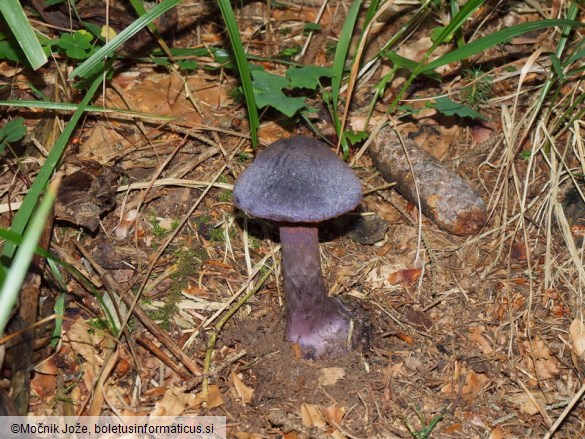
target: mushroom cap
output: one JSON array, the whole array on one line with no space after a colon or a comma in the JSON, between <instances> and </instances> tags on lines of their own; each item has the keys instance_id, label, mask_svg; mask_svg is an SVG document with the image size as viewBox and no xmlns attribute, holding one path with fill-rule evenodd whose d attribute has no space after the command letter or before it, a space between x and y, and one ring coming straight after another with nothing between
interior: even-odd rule
<instances>
[{"instance_id":1,"label":"mushroom cap","mask_svg":"<svg viewBox=\"0 0 585 439\"><path fill-rule=\"evenodd\" d=\"M252 216L278 221L297 222L316 222L335 217L355 208L361 200L362 194L360 182L351 169L333 152L323 143L312 138L297 136L275 142L262 151L248 168L240 175L235 184L233 195L236 206Z\"/></svg>"}]
</instances>

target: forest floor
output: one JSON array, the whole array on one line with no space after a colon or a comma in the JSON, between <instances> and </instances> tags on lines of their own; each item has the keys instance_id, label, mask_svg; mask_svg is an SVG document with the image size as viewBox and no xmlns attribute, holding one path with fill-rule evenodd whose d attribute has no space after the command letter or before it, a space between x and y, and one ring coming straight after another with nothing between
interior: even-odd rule
<instances>
[{"instance_id":1,"label":"forest floor","mask_svg":"<svg viewBox=\"0 0 585 439\"><path fill-rule=\"evenodd\" d=\"M584 123L571 117L579 108L570 106L585 92L579 76L553 85L541 107L537 107L561 33L554 27L521 36L440 70L441 80L416 80L401 103L415 110L395 113L389 118L397 130L464 178L483 199L489 216L484 227L470 236L457 236L439 228L387 184L372 162L366 142L350 149L349 160L366 193L359 209L360 218L376 218L349 232L344 221L322 223L320 238L323 271L330 295L340 297L368 324L369 343L339 359L304 360L295 346L284 340L285 308L277 228L272 222L247 217L231 203L233 182L254 159L245 107L238 91L237 71L223 68L208 53L195 57L196 70L182 71L143 60L125 63L106 85L97 101L113 108L127 108L162 119L88 113L62 161L63 178L49 250L84 274L96 292L62 270L64 290L47 268L41 288L40 318L53 316L57 298L65 295L64 321L59 344L49 344L54 318L40 325L35 338L29 414L226 415L229 438L484 438L543 437L555 428L559 438L585 437L585 406L578 400L584 377L583 288L582 200L575 189L585 173ZM270 9L262 2L246 3L235 10L245 48L265 70L282 76L292 58L301 65L329 66L350 4L343 1L314 4L282 2ZM178 5L179 23L171 47L228 47L220 13L213 5L190 1ZM544 11L527 6L530 2L488 2L464 27L464 39L475 39L514 25L563 15L556 2ZM396 75L375 104L369 127L363 127L378 81L391 67L383 58L357 83L348 115L348 128L369 130L387 117L386 110L406 77ZM117 313L108 298L101 304L97 296L118 291L141 292L137 305L193 360L189 367L170 352L157 333L132 316L119 342L108 328L104 308ZM25 157L3 162L2 203L21 200L45 156L31 141ZM380 18L363 50L363 59L370 59L410 18L420 3L396 2ZM442 5L428 14L392 49L403 57L418 60L431 45L431 33L446 20ZM265 109L261 114L258 150L281 138L296 134L313 135L305 120ZM25 117L30 137L46 146L64 114L13 109L9 115ZM58 59L36 73L38 86L48 95L80 99L55 69L66 65ZM424 104L444 94L472 104L487 121L442 114ZM318 91L293 90L317 110L308 117L335 145L334 131ZM10 99L29 99L31 77L4 64L0 72L12 86ZM226 312L251 290L255 293L224 323ZM319 21L320 31L304 32L305 23ZM13 213L5 209L1 226L9 227ZM439 54L453 50L455 42L439 47ZM129 308L117 303L122 315Z\"/></svg>"}]
</instances>

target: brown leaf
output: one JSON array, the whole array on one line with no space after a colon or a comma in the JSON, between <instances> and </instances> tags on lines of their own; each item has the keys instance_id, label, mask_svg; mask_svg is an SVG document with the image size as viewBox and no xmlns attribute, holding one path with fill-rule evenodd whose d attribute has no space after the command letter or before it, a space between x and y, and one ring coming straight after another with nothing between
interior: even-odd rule
<instances>
[{"instance_id":1,"label":"brown leaf","mask_svg":"<svg viewBox=\"0 0 585 439\"><path fill-rule=\"evenodd\" d=\"M510 252L510 256L516 260L519 261L526 261L527 259L526 247L524 243L522 242L515 242L511 247Z\"/></svg>"},{"instance_id":2,"label":"brown leaf","mask_svg":"<svg viewBox=\"0 0 585 439\"><path fill-rule=\"evenodd\" d=\"M466 400L470 400L474 399L478 396L489 381L488 377L484 374L479 374L468 368L458 366L457 363L455 369L451 382L450 382L441 388L441 392L449 395L452 397L457 397L460 395ZM464 381L462 385L460 377L463 377Z\"/></svg>"},{"instance_id":3,"label":"brown leaf","mask_svg":"<svg viewBox=\"0 0 585 439\"><path fill-rule=\"evenodd\" d=\"M209 410L223 405L224 403L219 386L215 385L210 385L208 388L207 395L204 395L203 392L199 392L194 398L189 401L189 405L192 409L198 407L205 402Z\"/></svg>"},{"instance_id":4,"label":"brown leaf","mask_svg":"<svg viewBox=\"0 0 585 439\"><path fill-rule=\"evenodd\" d=\"M558 375L560 365L557 359L553 356L548 347L541 338L534 338L532 342L524 341L522 345L526 351L526 354L524 360L528 368L540 379L549 379Z\"/></svg>"},{"instance_id":5,"label":"brown leaf","mask_svg":"<svg viewBox=\"0 0 585 439\"><path fill-rule=\"evenodd\" d=\"M327 423L333 426L342 424L343 417L345 414L344 408L336 405L333 406L322 408L322 413Z\"/></svg>"},{"instance_id":6,"label":"brown leaf","mask_svg":"<svg viewBox=\"0 0 585 439\"><path fill-rule=\"evenodd\" d=\"M238 374L232 370L231 377L233 381L235 389L243 404L248 404L251 402L254 391L254 389L248 386L243 382L242 378L242 374Z\"/></svg>"},{"instance_id":7,"label":"brown leaf","mask_svg":"<svg viewBox=\"0 0 585 439\"><path fill-rule=\"evenodd\" d=\"M157 401L154 408L150 414L152 416L179 416L183 414L188 402L194 395L184 393L180 388L174 387L169 387L161 400Z\"/></svg>"},{"instance_id":8,"label":"brown leaf","mask_svg":"<svg viewBox=\"0 0 585 439\"><path fill-rule=\"evenodd\" d=\"M44 374L37 373L33 375L30 384L31 388L31 392L37 395L40 399L44 401L52 399L56 393L56 376Z\"/></svg>"},{"instance_id":9,"label":"brown leaf","mask_svg":"<svg viewBox=\"0 0 585 439\"><path fill-rule=\"evenodd\" d=\"M581 319L575 319L571 324L569 330L575 354L582 359L585 352L585 326Z\"/></svg>"},{"instance_id":10,"label":"brown leaf","mask_svg":"<svg viewBox=\"0 0 585 439\"><path fill-rule=\"evenodd\" d=\"M301 418L302 422L305 427L311 427L324 428L326 427L326 423L324 418L320 411L319 406L310 404L302 403L301 406Z\"/></svg>"},{"instance_id":11,"label":"brown leaf","mask_svg":"<svg viewBox=\"0 0 585 439\"><path fill-rule=\"evenodd\" d=\"M489 354L493 352L493 350L490 344L486 338L482 334L486 328L482 326L472 328L470 336L470 340L477 344L481 350L485 354Z\"/></svg>"},{"instance_id":12,"label":"brown leaf","mask_svg":"<svg viewBox=\"0 0 585 439\"><path fill-rule=\"evenodd\" d=\"M319 371L318 381L320 385L326 386L330 386L334 385L341 379L345 378L345 370L340 367L334 367L330 368L324 368Z\"/></svg>"},{"instance_id":13,"label":"brown leaf","mask_svg":"<svg viewBox=\"0 0 585 439\"><path fill-rule=\"evenodd\" d=\"M410 268L408 269L400 270L390 274L388 277L388 282L393 285L401 283L407 286L413 285L420 277L422 270L418 268Z\"/></svg>"}]
</instances>

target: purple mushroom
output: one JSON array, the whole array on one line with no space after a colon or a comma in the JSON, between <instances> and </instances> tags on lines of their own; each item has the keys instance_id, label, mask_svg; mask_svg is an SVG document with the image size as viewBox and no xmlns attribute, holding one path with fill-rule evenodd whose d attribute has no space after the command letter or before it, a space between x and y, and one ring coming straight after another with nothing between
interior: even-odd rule
<instances>
[{"instance_id":1,"label":"purple mushroom","mask_svg":"<svg viewBox=\"0 0 585 439\"><path fill-rule=\"evenodd\" d=\"M236 206L252 216L273 220L279 223L287 317L286 339L299 344L305 357L313 359L337 356L350 350L358 338L359 328L349 312L339 301L328 296L324 280L321 272L317 223L340 215L353 209L360 203L362 196L360 182L349 167L342 161L324 144L312 138L299 136L278 141L266 148L240 176L235 184L233 195Z\"/></svg>"}]
</instances>

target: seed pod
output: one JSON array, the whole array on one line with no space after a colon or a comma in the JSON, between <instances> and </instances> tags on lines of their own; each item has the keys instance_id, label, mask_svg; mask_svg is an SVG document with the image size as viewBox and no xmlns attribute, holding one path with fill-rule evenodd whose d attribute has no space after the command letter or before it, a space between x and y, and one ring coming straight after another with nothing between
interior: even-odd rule
<instances>
[{"instance_id":1,"label":"seed pod","mask_svg":"<svg viewBox=\"0 0 585 439\"><path fill-rule=\"evenodd\" d=\"M383 127L370 146L369 151L375 166L386 180L390 182L396 182L396 190L410 202L418 206L417 196L414 180L416 179L420 197L422 213L444 230L457 235L469 235L477 233L483 226L487 219L486 206L481 198L470 185L452 170L448 168L417 145L414 141L404 138L404 145L391 127Z\"/></svg>"}]
</instances>

